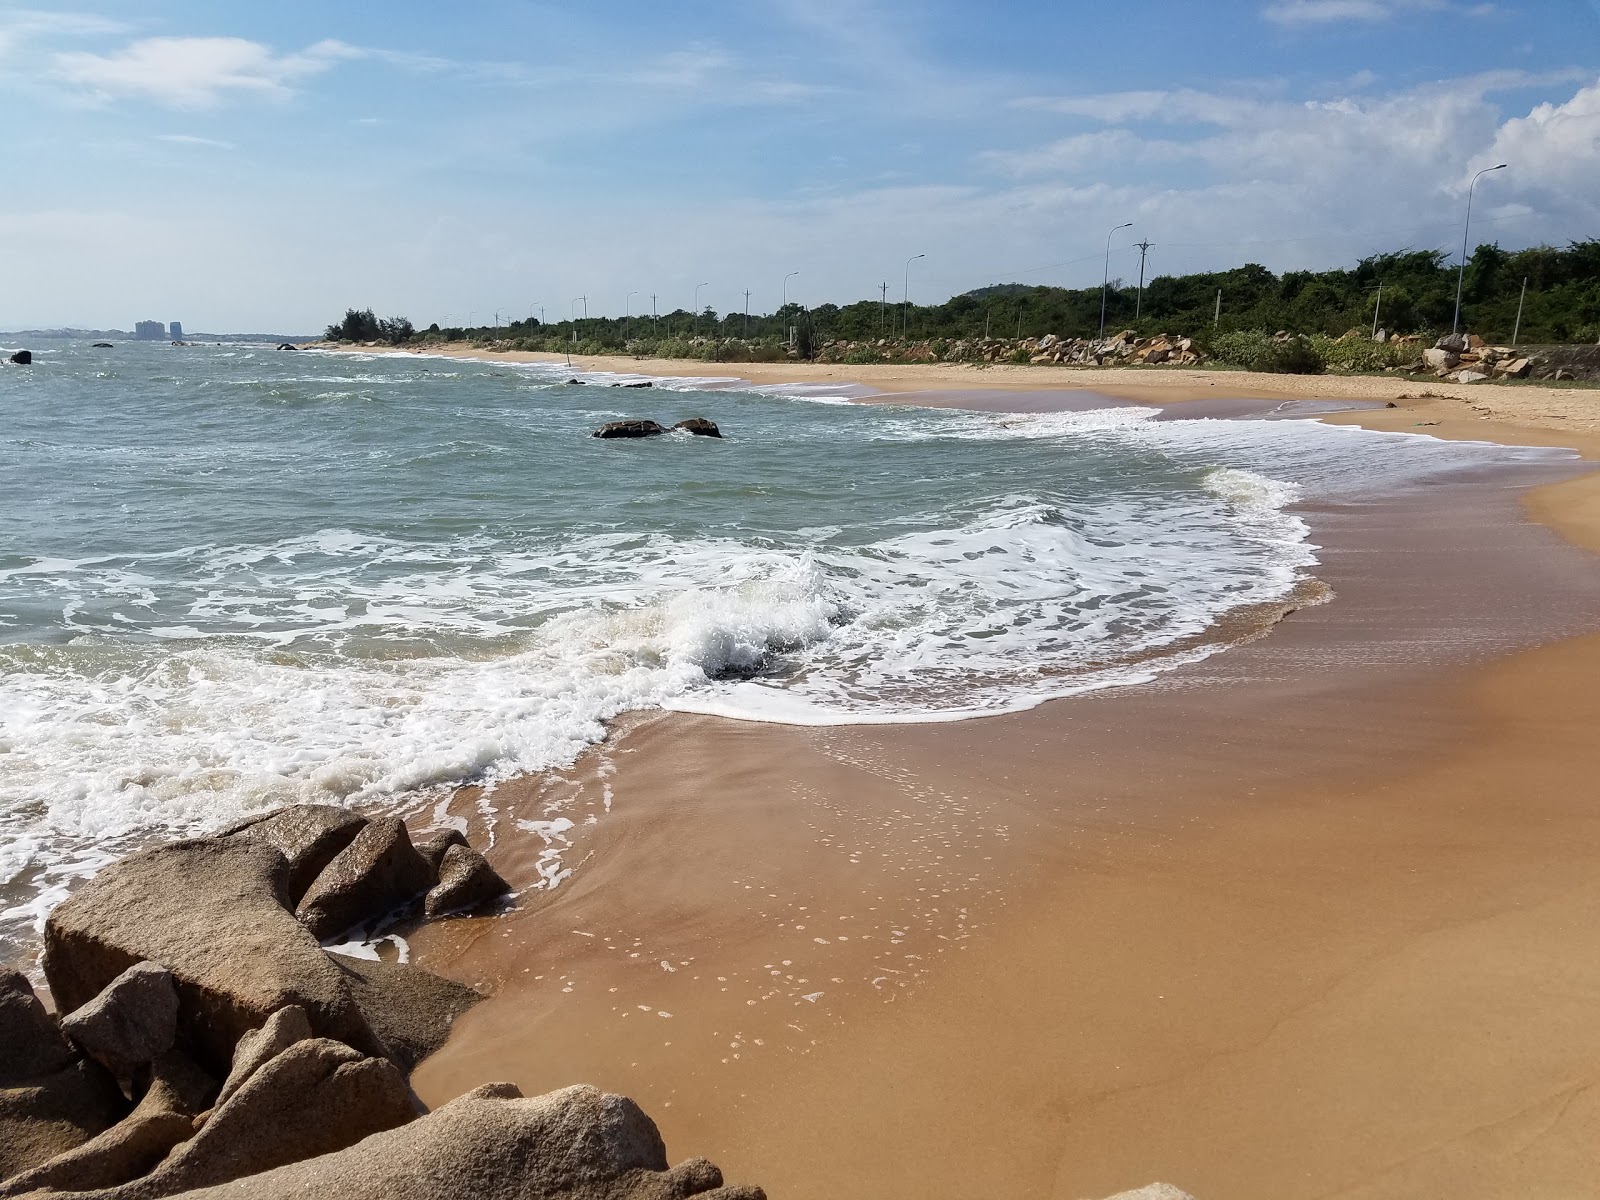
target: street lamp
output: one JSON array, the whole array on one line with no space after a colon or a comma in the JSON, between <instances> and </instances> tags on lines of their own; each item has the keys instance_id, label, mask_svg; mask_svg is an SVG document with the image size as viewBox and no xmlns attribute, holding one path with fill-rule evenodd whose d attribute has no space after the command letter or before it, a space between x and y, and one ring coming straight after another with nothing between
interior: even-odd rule
<instances>
[{"instance_id":1,"label":"street lamp","mask_svg":"<svg viewBox=\"0 0 1600 1200\"><path fill-rule=\"evenodd\" d=\"M1105 266L1103 277L1102 296L1102 309L1100 323L1099 338L1103 342L1106 322L1107 300L1109 277L1109 253L1111 240L1115 232L1125 228L1131 228L1133 223L1129 222L1118 226L1109 231L1106 239Z\"/></svg>"},{"instance_id":2,"label":"street lamp","mask_svg":"<svg viewBox=\"0 0 1600 1200\"><path fill-rule=\"evenodd\" d=\"M573 324L572 337L572 342L576 344L578 330L577 326L576 307L581 300L584 304L585 318L586 316L586 296L581 296L572 300L568 310Z\"/></svg>"},{"instance_id":3,"label":"street lamp","mask_svg":"<svg viewBox=\"0 0 1600 1200\"><path fill-rule=\"evenodd\" d=\"M788 279L798 275L800 271L794 271L785 275L783 282L783 307L787 308L787 285Z\"/></svg>"},{"instance_id":4,"label":"street lamp","mask_svg":"<svg viewBox=\"0 0 1600 1200\"><path fill-rule=\"evenodd\" d=\"M924 258L926 254L918 254L910 257L906 260L903 287L902 336L902 340L906 339L908 328L909 269L911 262Z\"/></svg>"},{"instance_id":5,"label":"street lamp","mask_svg":"<svg viewBox=\"0 0 1600 1200\"><path fill-rule=\"evenodd\" d=\"M528 319L531 323L533 317L534 308L538 306L538 302L536 300L535 302L531 302L529 306ZM541 320L541 326L542 324L542 318Z\"/></svg>"},{"instance_id":6,"label":"street lamp","mask_svg":"<svg viewBox=\"0 0 1600 1200\"><path fill-rule=\"evenodd\" d=\"M631 327L631 295L638 294L637 290L628 292L625 301L625 325L624 338L626 343Z\"/></svg>"},{"instance_id":7,"label":"street lamp","mask_svg":"<svg viewBox=\"0 0 1600 1200\"><path fill-rule=\"evenodd\" d=\"M1458 270L1458 284L1452 330L1453 335L1459 333L1460 313L1469 234L1473 190L1478 180L1482 175L1505 168L1509 165L1503 163L1480 171L1474 176L1469 186L1469 193L1466 214L1466 223L1464 228L1462 257Z\"/></svg>"},{"instance_id":8,"label":"street lamp","mask_svg":"<svg viewBox=\"0 0 1600 1200\"><path fill-rule=\"evenodd\" d=\"M696 285L694 296L694 310L693 326L694 332L698 333L698 324L700 312L699 306L698 295L701 288L710 285L704 282Z\"/></svg>"}]
</instances>

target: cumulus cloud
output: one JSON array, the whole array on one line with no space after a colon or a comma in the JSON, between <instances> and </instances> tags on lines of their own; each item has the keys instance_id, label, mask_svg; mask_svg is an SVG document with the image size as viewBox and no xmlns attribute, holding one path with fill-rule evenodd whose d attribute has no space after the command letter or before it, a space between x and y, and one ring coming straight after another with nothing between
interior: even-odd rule
<instances>
[{"instance_id":1,"label":"cumulus cloud","mask_svg":"<svg viewBox=\"0 0 1600 1200\"><path fill-rule=\"evenodd\" d=\"M115 52L103 55L85 52L59 53L54 59L59 77L97 97L131 97L151 100L174 108L193 109L209 107L230 96L250 96L279 99L292 95L295 83L325 71L341 61L365 56L366 51L329 39L296 53L278 56L265 44L234 37L160 37L138 40Z\"/></svg>"},{"instance_id":2,"label":"cumulus cloud","mask_svg":"<svg viewBox=\"0 0 1600 1200\"><path fill-rule=\"evenodd\" d=\"M1004 189L1013 196L1051 194L1102 221L1134 214L1158 241L1190 245L1194 257L1183 265L1199 269L1246 255L1257 241L1283 247L1285 260L1336 261L1404 244L1449 246L1460 238L1461 202L1477 168L1507 161L1512 168L1497 175L1481 217L1483 237L1526 242L1589 236L1600 223L1600 82L1590 73L1570 98L1507 117L1495 93L1528 85L1533 77L1513 72L1494 72L1385 94L1299 99L1278 95L1216 95L1195 91L1150 91L1028 101L1034 109L1061 114L1069 128L1088 119L1106 127L980 156L981 164L1012 181ZM1100 204L1090 192L1063 190L1084 179L1100 180L1121 204Z\"/></svg>"}]
</instances>

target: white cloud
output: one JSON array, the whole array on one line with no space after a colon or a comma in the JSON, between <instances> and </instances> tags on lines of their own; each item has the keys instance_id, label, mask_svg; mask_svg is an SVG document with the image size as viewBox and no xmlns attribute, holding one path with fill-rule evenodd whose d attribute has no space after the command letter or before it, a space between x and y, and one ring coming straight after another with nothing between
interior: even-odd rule
<instances>
[{"instance_id":1,"label":"white cloud","mask_svg":"<svg viewBox=\"0 0 1600 1200\"><path fill-rule=\"evenodd\" d=\"M1509 165L1507 184L1514 188L1519 180L1527 180L1527 187L1558 193L1573 193L1583 188L1591 199L1600 193L1600 81L1579 90L1570 100L1562 104L1543 103L1535 107L1526 117L1509 120L1501 126L1490 146L1469 163L1469 173L1502 161Z\"/></svg>"},{"instance_id":2,"label":"white cloud","mask_svg":"<svg viewBox=\"0 0 1600 1200\"><path fill-rule=\"evenodd\" d=\"M231 150L235 148L234 143L192 135L176 134L156 135L156 140L177 144L203 146Z\"/></svg>"},{"instance_id":3,"label":"white cloud","mask_svg":"<svg viewBox=\"0 0 1600 1200\"><path fill-rule=\"evenodd\" d=\"M127 27L121 23L95 15L65 12L49 12L27 9L15 9L0 13L0 64L30 41L52 37L66 37L77 38L114 35L126 32Z\"/></svg>"},{"instance_id":4,"label":"white cloud","mask_svg":"<svg viewBox=\"0 0 1600 1200\"><path fill-rule=\"evenodd\" d=\"M1263 17L1277 24L1289 27L1322 26L1342 22L1377 23L1387 21L1408 12L1458 13L1478 17L1492 15L1496 10L1493 4L1481 3L1464 6L1451 4L1444 0L1275 0L1263 9Z\"/></svg>"},{"instance_id":5,"label":"white cloud","mask_svg":"<svg viewBox=\"0 0 1600 1200\"><path fill-rule=\"evenodd\" d=\"M57 54L55 60L58 76L98 97L131 97L149 99L175 108L194 109L211 106L228 96L253 96L280 99L292 95L294 83L327 70L340 61L366 56L366 51L337 41L325 40L297 53L279 56L261 43L233 37L163 37L137 40L119 51L104 55L82 52Z\"/></svg>"}]
</instances>

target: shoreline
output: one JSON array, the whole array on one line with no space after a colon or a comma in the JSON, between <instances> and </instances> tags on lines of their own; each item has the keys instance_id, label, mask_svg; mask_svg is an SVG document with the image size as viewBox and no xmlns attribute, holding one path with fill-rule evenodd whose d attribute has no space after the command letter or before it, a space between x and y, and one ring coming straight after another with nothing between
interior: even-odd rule
<instances>
[{"instance_id":1,"label":"shoreline","mask_svg":"<svg viewBox=\"0 0 1600 1200\"><path fill-rule=\"evenodd\" d=\"M434 1104L483 1079L510 1075L528 1089L581 1078L638 1096L673 1143L700 1145L734 1171L789 1196L1032 1194L1098 1196L1163 1177L1205 1197L1573 1195L1592 1184L1587 1165L1600 1110L1582 1082L1600 1068L1592 1021L1597 816L1584 802L1600 688L1600 614L1591 601L1600 538L1600 477L1591 471L1537 487L1478 486L1469 517L1418 498L1387 527L1361 527L1361 514L1323 514L1316 528L1339 599L1288 618L1270 636L1158 681L953 725L800 729L668 714L634 716L562 777L501 786L497 867L525 883L545 844L515 824L558 805L580 823L568 881L505 915L423 932L413 946L424 965L497 990L417 1074L418 1093ZM1320 419L1472 440L1571 446L1594 460L1600 439L1551 418L1506 419L1480 384L1464 400L1427 399ZM1555 597L1573 606L1567 623L1534 627ZM470 788L456 810L482 820Z\"/></svg>"}]
</instances>

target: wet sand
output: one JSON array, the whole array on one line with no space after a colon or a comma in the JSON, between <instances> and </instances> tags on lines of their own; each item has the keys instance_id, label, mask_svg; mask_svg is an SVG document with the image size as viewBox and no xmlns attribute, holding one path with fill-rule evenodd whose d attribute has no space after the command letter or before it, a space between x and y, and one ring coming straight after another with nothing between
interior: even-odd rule
<instances>
[{"instance_id":1,"label":"wet sand","mask_svg":"<svg viewBox=\"0 0 1600 1200\"><path fill-rule=\"evenodd\" d=\"M639 716L562 777L518 781L493 795L494 861L518 887L538 882L553 842L572 874L553 890L527 891L510 914L428 926L412 942L418 961L494 991L413 1081L433 1105L489 1079L512 1078L530 1093L582 1079L635 1096L657 1120L674 1155L705 1154L777 1197L1103 1195L1162 1177L1211 1198L1592 1195L1600 1159L1600 932L1600 807L1595 786L1600 691L1600 476L1552 466L1308 512L1335 600L1291 614L1266 637L1144 685L1053 702L1025 714L945 725L800 729L673 715ZM1461 401L1427 399L1337 419L1444 436L1600 449L1600 442L1524 421L1498 423ZM457 797L476 841L490 831L478 795Z\"/></svg>"}]
</instances>

